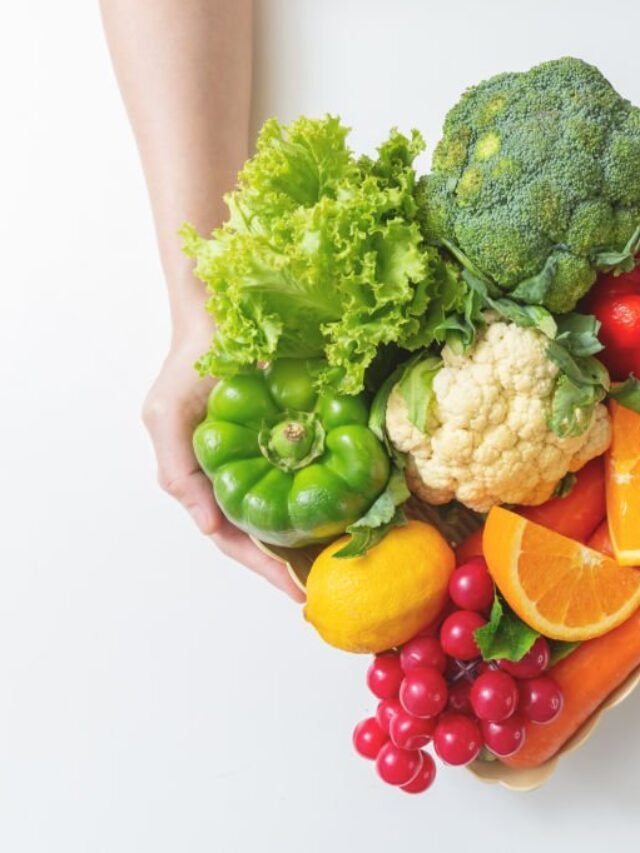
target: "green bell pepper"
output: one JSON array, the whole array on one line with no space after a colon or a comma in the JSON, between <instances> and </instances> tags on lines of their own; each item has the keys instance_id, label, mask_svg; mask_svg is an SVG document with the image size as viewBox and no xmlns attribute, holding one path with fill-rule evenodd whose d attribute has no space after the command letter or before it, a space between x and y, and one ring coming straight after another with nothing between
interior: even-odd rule
<instances>
[{"instance_id":1,"label":"green bell pepper","mask_svg":"<svg viewBox=\"0 0 640 853\"><path fill-rule=\"evenodd\" d=\"M228 519L240 529L267 543L291 547L323 542L334 538L365 513L387 484L390 471L389 459L382 445L368 427L368 407L363 396L341 396L330 391L318 393L313 384L318 362L282 359L264 369L254 368L221 380L213 389L209 398L206 419L194 430L194 448L199 464L212 482L217 502Z\"/></svg>"}]
</instances>

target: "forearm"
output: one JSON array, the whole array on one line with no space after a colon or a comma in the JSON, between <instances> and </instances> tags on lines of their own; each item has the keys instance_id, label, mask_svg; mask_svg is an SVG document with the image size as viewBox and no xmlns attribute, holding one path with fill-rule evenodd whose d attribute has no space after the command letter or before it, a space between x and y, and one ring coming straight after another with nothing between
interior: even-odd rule
<instances>
[{"instance_id":1,"label":"forearm","mask_svg":"<svg viewBox=\"0 0 640 853\"><path fill-rule=\"evenodd\" d=\"M247 155L251 80L251 0L101 0L105 29L116 73L140 152L151 201L162 263L168 287L175 336L180 339L197 318L204 319L202 286L191 275L191 263L182 255L176 230L184 220L194 223L205 234L224 219L223 193L232 187L237 173Z\"/></svg>"}]
</instances>

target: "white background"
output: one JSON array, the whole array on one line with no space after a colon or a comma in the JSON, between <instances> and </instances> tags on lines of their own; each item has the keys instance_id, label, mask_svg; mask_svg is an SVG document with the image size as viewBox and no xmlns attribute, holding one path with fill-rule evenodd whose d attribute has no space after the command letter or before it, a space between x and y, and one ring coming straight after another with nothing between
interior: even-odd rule
<instances>
[{"instance_id":1,"label":"white background","mask_svg":"<svg viewBox=\"0 0 640 853\"><path fill-rule=\"evenodd\" d=\"M371 767L351 753L350 734L353 723L373 708L362 682L367 661L326 648L303 622L298 609L248 572L222 558L155 485L153 460L138 417L141 399L160 362L167 341L168 319L145 193L133 141L115 88L94 3L33 1L3 6L0 41L0 242L3 262L0 295L0 849L9 853L225 853L407 850L547 851L637 848L640 831L640 693L608 716L590 745L564 762L546 788L526 796L483 785L462 770L444 770L429 795L411 798L378 783ZM640 13L636 0L438 3L274 0L259 3L255 119L336 112L354 127L353 146L369 150L394 123L405 130L417 124L433 144L446 109L466 85L500 70L519 69L569 52L597 63L624 94L640 103L639 49Z\"/></svg>"}]
</instances>

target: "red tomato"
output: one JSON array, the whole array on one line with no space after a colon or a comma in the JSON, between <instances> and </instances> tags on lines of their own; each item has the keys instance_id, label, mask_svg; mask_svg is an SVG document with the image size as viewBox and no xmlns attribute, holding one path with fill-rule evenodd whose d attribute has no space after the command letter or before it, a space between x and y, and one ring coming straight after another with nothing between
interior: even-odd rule
<instances>
[{"instance_id":1,"label":"red tomato","mask_svg":"<svg viewBox=\"0 0 640 853\"><path fill-rule=\"evenodd\" d=\"M610 294L607 298L600 301L596 304L596 315L602 324L599 336L605 347L610 347L617 350L635 350L640 348L640 289L639 292L617 293Z\"/></svg>"},{"instance_id":2,"label":"red tomato","mask_svg":"<svg viewBox=\"0 0 640 853\"><path fill-rule=\"evenodd\" d=\"M579 310L594 314L602 324L599 336L605 348L598 356L608 369L614 380L623 380L632 372L637 373L640 366L640 267L636 267L633 271L619 276L607 275L601 276L594 287L580 305Z\"/></svg>"}]
</instances>

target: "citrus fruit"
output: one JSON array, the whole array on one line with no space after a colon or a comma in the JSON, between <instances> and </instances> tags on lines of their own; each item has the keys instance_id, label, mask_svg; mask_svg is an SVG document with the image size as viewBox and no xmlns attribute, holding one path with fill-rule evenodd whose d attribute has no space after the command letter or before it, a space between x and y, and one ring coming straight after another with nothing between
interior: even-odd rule
<instances>
[{"instance_id":1,"label":"citrus fruit","mask_svg":"<svg viewBox=\"0 0 640 853\"><path fill-rule=\"evenodd\" d=\"M619 565L615 560L582 544L529 521L503 508L494 507L488 515L483 540L484 553L490 571L501 593L517 615L538 632L550 638L569 641L582 641L608 632L628 618L640 605L640 570Z\"/></svg>"},{"instance_id":2,"label":"citrus fruit","mask_svg":"<svg viewBox=\"0 0 640 853\"><path fill-rule=\"evenodd\" d=\"M404 643L437 617L446 603L449 578L454 568L454 554L447 542L434 526L418 521L411 521L404 525L394 528L363 556L343 559L334 557L347 541L345 537L331 544L316 558L307 581L307 601L304 611L305 618L314 626L326 642L343 650L354 652L379 652Z\"/></svg>"},{"instance_id":3,"label":"citrus fruit","mask_svg":"<svg viewBox=\"0 0 640 853\"><path fill-rule=\"evenodd\" d=\"M611 541L617 562L627 566L640 566L640 414L611 401L612 443L606 457L606 482L607 512Z\"/></svg>"}]
</instances>

